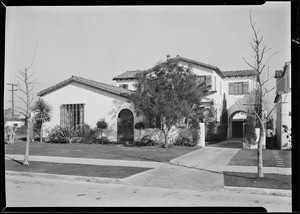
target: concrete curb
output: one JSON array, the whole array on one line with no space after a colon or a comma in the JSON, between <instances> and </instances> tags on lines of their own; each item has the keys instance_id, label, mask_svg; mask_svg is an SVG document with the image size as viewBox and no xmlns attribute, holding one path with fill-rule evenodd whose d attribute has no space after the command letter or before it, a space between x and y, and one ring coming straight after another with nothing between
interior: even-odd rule
<instances>
[{"instance_id":1,"label":"concrete curb","mask_svg":"<svg viewBox=\"0 0 300 214\"><path fill-rule=\"evenodd\" d=\"M269 195L282 196L287 197L291 197L292 193L292 191L290 190L279 190L275 189L257 188L240 187L228 186L224 186L224 190L227 191L231 191L241 193L252 194Z\"/></svg>"},{"instance_id":2,"label":"concrete curb","mask_svg":"<svg viewBox=\"0 0 300 214\"><path fill-rule=\"evenodd\" d=\"M49 179L65 180L87 182L97 183L108 184L119 184L121 183L120 179L112 178L107 178L93 177L79 176L67 175L63 175L44 173L35 173L23 172L7 171L6 169L5 173L6 175L11 176L21 176L38 178Z\"/></svg>"}]
</instances>

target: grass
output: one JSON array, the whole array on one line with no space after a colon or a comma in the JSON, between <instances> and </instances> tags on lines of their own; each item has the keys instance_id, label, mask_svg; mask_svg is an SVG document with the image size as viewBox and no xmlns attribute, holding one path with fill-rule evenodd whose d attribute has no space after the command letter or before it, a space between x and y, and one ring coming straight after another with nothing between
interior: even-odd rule
<instances>
[{"instance_id":1,"label":"grass","mask_svg":"<svg viewBox=\"0 0 300 214\"><path fill-rule=\"evenodd\" d=\"M89 158L104 159L127 160L148 161L152 161L167 162L177 157L200 148L198 147L174 147L166 149L155 146L135 147L126 147L121 144L110 144L106 145L100 144L62 144L46 143L34 142L30 144L30 155L43 156L49 156L72 157ZM5 144L5 154L24 154L25 150L25 141L17 141L12 145Z\"/></svg>"},{"instance_id":2,"label":"grass","mask_svg":"<svg viewBox=\"0 0 300 214\"><path fill-rule=\"evenodd\" d=\"M31 161L29 166L24 166L17 161L9 160L5 160L5 170L24 172L39 173L45 173L65 175L85 176L92 177L118 178L120 179L142 172L152 168L131 167L115 166L105 166L101 165L99 166L93 165L71 164L59 163L39 162Z\"/></svg>"},{"instance_id":3,"label":"grass","mask_svg":"<svg viewBox=\"0 0 300 214\"><path fill-rule=\"evenodd\" d=\"M291 175L271 174L264 174L264 178L257 178L257 174L255 173L250 173L230 172L224 172L224 185L227 186L244 187L257 188L278 189L287 190L291 190Z\"/></svg>"},{"instance_id":4,"label":"grass","mask_svg":"<svg viewBox=\"0 0 300 214\"><path fill-rule=\"evenodd\" d=\"M278 167L276 164L276 158L274 154L275 153L277 153L279 157L283 160L284 167L286 167L290 168L291 166L291 151L273 150L263 150L263 166L268 167ZM240 150L230 161L228 165L251 166L256 166L257 164L257 150L255 149L251 150L245 149L244 150Z\"/></svg>"}]
</instances>

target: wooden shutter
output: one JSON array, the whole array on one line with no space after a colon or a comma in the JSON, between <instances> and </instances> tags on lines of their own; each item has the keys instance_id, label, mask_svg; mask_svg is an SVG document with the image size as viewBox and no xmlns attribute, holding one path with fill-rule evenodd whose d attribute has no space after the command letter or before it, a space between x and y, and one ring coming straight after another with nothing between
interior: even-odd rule
<instances>
[{"instance_id":1,"label":"wooden shutter","mask_svg":"<svg viewBox=\"0 0 300 214\"><path fill-rule=\"evenodd\" d=\"M229 83L229 92L227 93L231 94L234 94L234 83Z\"/></svg>"},{"instance_id":2,"label":"wooden shutter","mask_svg":"<svg viewBox=\"0 0 300 214\"><path fill-rule=\"evenodd\" d=\"M243 85L243 94L247 94L249 91L248 92L249 88L248 85L249 87L249 83L248 82L244 82Z\"/></svg>"}]
</instances>

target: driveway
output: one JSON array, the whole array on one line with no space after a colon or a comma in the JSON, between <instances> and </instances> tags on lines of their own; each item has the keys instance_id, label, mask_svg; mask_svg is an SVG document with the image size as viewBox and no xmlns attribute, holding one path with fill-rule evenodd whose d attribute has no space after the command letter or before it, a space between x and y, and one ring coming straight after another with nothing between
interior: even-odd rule
<instances>
[{"instance_id":1,"label":"driveway","mask_svg":"<svg viewBox=\"0 0 300 214\"><path fill-rule=\"evenodd\" d=\"M216 143L210 144L211 143L206 143L206 147L216 147L229 148L233 148L242 149L243 147L242 139L231 139L233 140L229 140Z\"/></svg>"},{"instance_id":2,"label":"driveway","mask_svg":"<svg viewBox=\"0 0 300 214\"><path fill-rule=\"evenodd\" d=\"M143 186L162 187L167 188L190 189L207 191L223 189L224 185L223 176L223 169L231 159L239 150L235 148L211 147L207 147L200 149L181 156L172 160L168 163L156 168L122 179L123 182L129 184Z\"/></svg>"}]
</instances>

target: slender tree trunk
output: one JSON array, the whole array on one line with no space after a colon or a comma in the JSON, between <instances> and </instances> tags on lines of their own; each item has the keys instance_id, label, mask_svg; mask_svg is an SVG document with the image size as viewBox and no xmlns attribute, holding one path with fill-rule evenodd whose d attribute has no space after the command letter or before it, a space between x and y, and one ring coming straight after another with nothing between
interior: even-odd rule
<instances>
[{"instance_id":1,"label":"slender tree trunk","mask_svg":"<svg viewBox=\"0 0 300 214\"><path fill-rule=\"evenodd\" d=\"M198 145L200 141L201 130L200 129L199 119L197 118L195 118L195 132L193 138L193 143L194 145Z\"/></svg>"},{"instance_id":2,"label":"slender tree trunk","mask_svg":"<svg viewBox=\"0 0 300 214\"><path fill-rule=\"evenodd\" d=\"M168 138L168 131L166 131L165 134L164 138L165 136L165 148L168 148L168 143L169 145Z\"/></svg>"},{"instance_id":3,"label":"slender tree trunk","mask_svg":"<svg viewBox=\"0 0 300 214\"><path fill-rule=\"evenodd\" d=\"M40 142L43 142L43 122L41 121L40 135Z\"/></svg>"},{"instance_id":4,"label":"slender tree trunk","mask_svg":"<svg viewBox=\"0 0 300 214\"><path fill-rule=\"evenodd\" d=\"M31 133L30 135L31 131L31 124L30 119L31 118L27 117L27 133L26 142L25 153L23 165L24 165L28 166L29 164L29 145L31 140L30 137Z\"/></svg>"},{"instance_id":5,"label":"slender tree trunk","mask_svg":"<svg viewBox=\"0 0 300 214\"><path fill-rule=\"evenodd\" d=\"M25 67L24 77L24 81L26 89L26 96L27 100L26 105L27 125L27 133L26 144L24 160L23 165L27 165L28 167L29 163L28 161L29 159L29 148L31 137L32 126L31 121L30 101L30 95L28 83L27 70Z\"/></svg>"},{"instance_id":6,"label":"slender tree trunk","mask_svg":"<svg viewBox=\"0 0 300 214\"><path fill-rule=\"evenodd\" d=\"M257 156L258 164L257 162L258 172L258 178L262 178L264 176L263 171L263 166L262 151L263 133L262 135L263 131L262 129L264 128L261 128L260 133L260 138L258 143Z\"/></svg>"}]
</instances>

